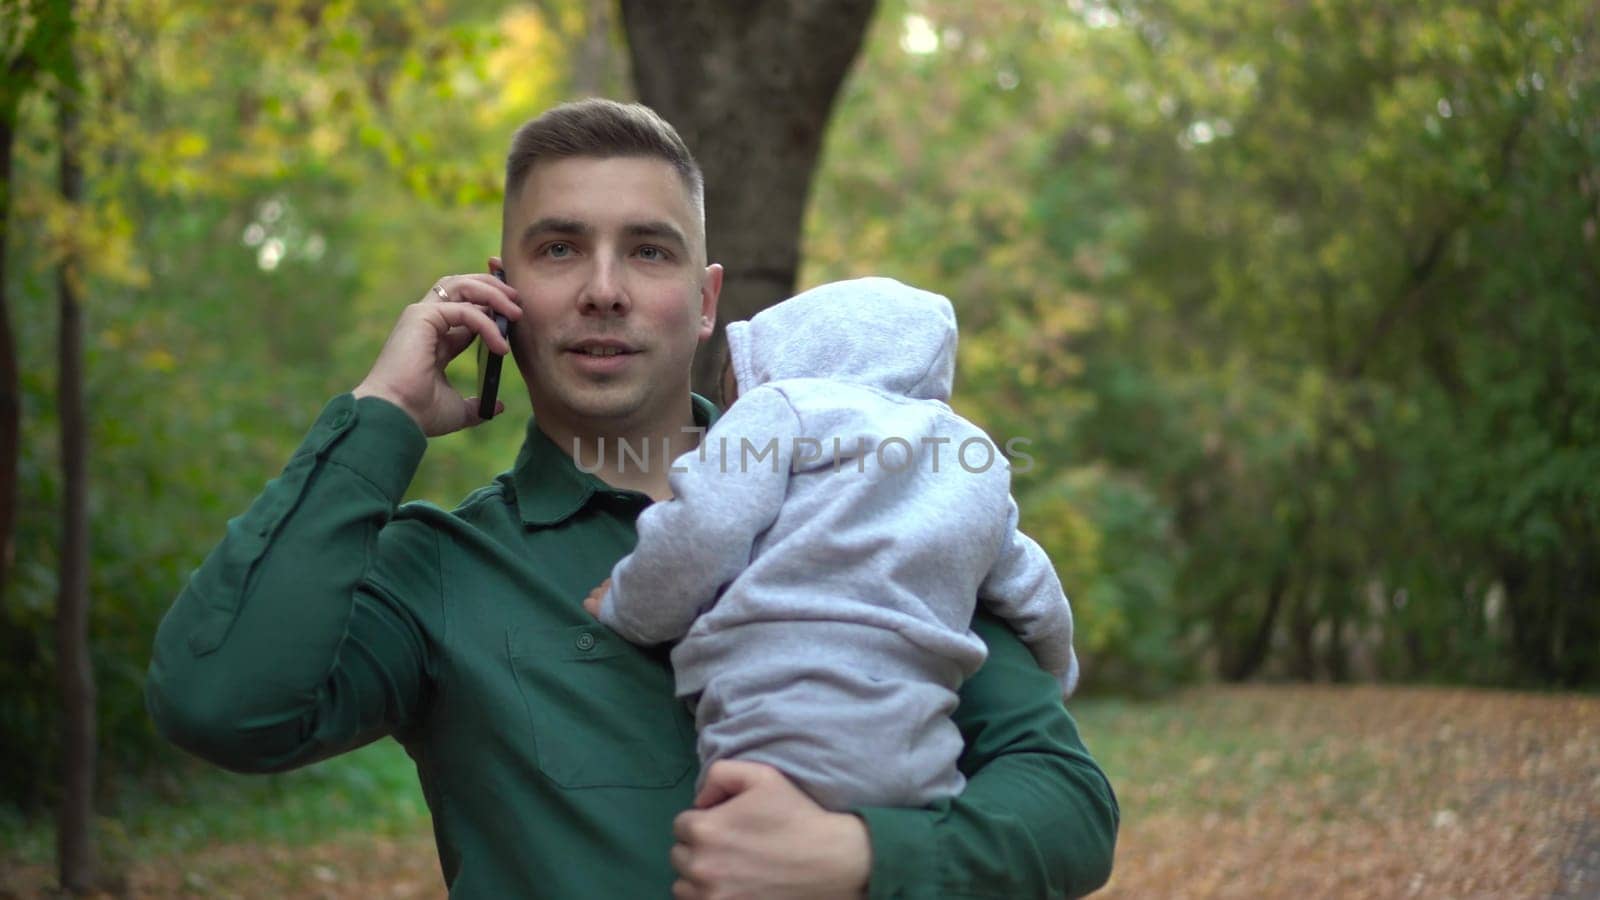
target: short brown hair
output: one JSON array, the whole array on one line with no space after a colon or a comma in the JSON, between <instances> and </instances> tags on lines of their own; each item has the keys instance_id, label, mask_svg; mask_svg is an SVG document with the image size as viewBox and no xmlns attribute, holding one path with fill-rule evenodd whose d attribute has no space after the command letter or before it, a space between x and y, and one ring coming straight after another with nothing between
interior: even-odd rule
<instances>
[{"instance_id":1,"label":"short brown hair","mask_svg":"<svg viewBox=\"0 0 1600 900\"><path fill-rule=\"evenodd\" d=\"M542 161L570 158L648 157L661 159L673 166L685 184L697 213L704 214L704 182L701 170L675 128L650 108L638 103L625 104L605 99L591 98L558 105L520 127L514 135L507 158L505 190L508 203L513 198L533 166Z\"/></svg>"}]
</instances>

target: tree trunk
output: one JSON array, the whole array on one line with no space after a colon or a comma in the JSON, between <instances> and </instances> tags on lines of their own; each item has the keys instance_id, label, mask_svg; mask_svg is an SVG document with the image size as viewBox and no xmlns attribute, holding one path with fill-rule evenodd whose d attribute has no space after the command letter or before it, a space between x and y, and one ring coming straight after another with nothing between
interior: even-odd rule
<instances>
[{"instance_id":1,"label":"tree trunk","mask_svg":"<svg viewBox=\"0 0 1600 900\"><path fill-rule=\"evenodd\" d=\"M1289 580L1287 568L1280 568L1268 590L1266 607L1244 646L1228 652L1229 648L1225 648L1220 667L1220 674L1225 681L1245 681L1254 676L1265 662L1271 647L1271 641L1282 605L1289 589Z\"/></svg>"},{"instance_id":2,"label":"tree trunk","mask_svg":"<svg viewBox=\"0 0 1600 900\"><path fill-rule=\"evenodd\" d=\"M1353 587L1354 579L1350 573L1352 569L1341 563L1335 567L1335 571L1324 592L1322 606L1328 625L1328 643L1322 656L1323 668L1330 680L1336 683L1346 683L1350 677L1349 649L1346 641L1351 624L1354 601L1357 592Z\"/></svg>"},{"instance_id":3,"label":"tree trunk","mask_svg":"<svg viewBox=\"0 0 1600 900\"><path fill-rule=\"evenodd\" d=\"M709 255L726 267L716 335L696 358L694 380L697 392L713 393L726 322L745 319L794 292L798 266L800 231L813 174L832 107L842 82L859 50L876 0L765 0L759 4L726 0L681 0L664 16L661 3L621 0L638 98L674 124L705 171Z\"/></svg>"},{"instance_id":4,"label":"tree trunk","mask_svg":"<svg viewBox=\"0 0 1600 900\"><path fill-rule=\"evenodd\" d=\"M60 313L59 352L59 409L64 487L63 523L56 628L57 656L63 706L62 761L64 771L58 835L58 863L62 889L85 894L95 886L95 855L92 837L94 776L96 763L96 693L88 643L88 583L87 430L83 378L83 330L77 250L70 250L57 270ZM60 187L64 201L76 208L83 203L82 175L79 158L78 97L70 87L60 91Z\"/></svg>"},{"instance_id":5,"label":"tree trunk","mask_svg":"<svg viewBox=\"0 0 1600 900\"><path fill-rule=\"evenodd\" d=\"M1343 608L1336 606L1332 613L1329 644L1325 658L1325 666L1330 680L1336 683L1344 683L1350 681L1350 668L1349 653L1346 643L1347 619Z\"/></svg>"},{"instance_id":6,"label":"tree trunk","mask_svg":"<svg viewBox=\"0 0 1600 900\"><path fill-rule=\"evenodd\" d=\"M1298 593L1290 606L1287 629L1291 654L1289 661L1289 672L1294 679L1304 682L1314 681L1316 677L1316 657L1314 635L1317 619L1317 596L1322 592L1308 588Z\"/></svg>"},{"instance_id":7,"label":"tree trunk","mask_svg":"<svg viewBox=\"0 0 1600 900\"><path fill-rule=\"evenodd\" d=\"M1550 605L1543 602L1545 594L1536 583L1534 567L1521 558L1503 558L1498 567L1501 582L1506 588L1506 608L1510 624L1512 662L1519 674L1538 683L1550 683L1556 679L1557 668L1551 654L1549 637L1553 630L1549 615Z\"/></svg>"},{"instance_id":8,"label":"tree trunk","mask_svg":"<svg viewBox=\"0 0 1600 900\"><path fill-rule=\"evenodd\" d=\"M20 424L20 382L15 337L10 325L7 267L8 227L10 210L11 172L18 111L25 88L23 80L32 80L32 67L13 63L4 74L7 84L0 92L0 637L9 626L9 607L4 600L14 557L14 540Z\"/></svg>"}]
</instances>

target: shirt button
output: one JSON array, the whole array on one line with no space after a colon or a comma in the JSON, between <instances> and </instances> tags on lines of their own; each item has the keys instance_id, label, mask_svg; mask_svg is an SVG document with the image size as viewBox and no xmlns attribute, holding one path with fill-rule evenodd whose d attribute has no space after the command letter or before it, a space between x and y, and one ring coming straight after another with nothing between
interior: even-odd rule
<instances>
[{"instance_id":1,"label":"shirt button","mask_svg":"<svg viewBox=\"0 0 1600 900\"><path fill-rule=\"evenodd\" d=\"M596 642L594 637L591 633L585 632L579 635L576 639L575 644L577 648L582 651L588 651L594 648Z\"/></svg>"}]
</instances>

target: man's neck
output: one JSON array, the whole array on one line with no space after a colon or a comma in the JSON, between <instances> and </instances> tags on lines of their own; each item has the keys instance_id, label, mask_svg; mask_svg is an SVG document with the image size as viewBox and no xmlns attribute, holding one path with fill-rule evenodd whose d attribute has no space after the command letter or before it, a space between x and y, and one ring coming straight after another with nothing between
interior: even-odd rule
<instances>
[{"instance_id":1,"label":"man's neck","mask_svg":"<svg viewBox=\"0 0 1600 900\"><path fill-rule=\"evenodd\" d=\"M677 457L698 447L703 429L694 421L692 404L686 397L682 415L654 423L633 425L585 423L572 423L535 415L535 424L558 447L572 458L580 470L591 473L611 487L643 493L657 501L672 497L668 476L672 463Z\"/></svg>"}]
</instances>

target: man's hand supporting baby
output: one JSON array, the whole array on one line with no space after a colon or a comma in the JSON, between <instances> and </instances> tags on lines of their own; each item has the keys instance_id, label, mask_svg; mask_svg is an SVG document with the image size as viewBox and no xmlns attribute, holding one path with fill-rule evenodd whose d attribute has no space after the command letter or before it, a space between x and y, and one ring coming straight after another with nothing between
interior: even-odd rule
<instances>
[{"instance_id":1,"label":"man's hand supporting baby","mask_svg":"<svg viewBox=\"0 0 1600 900\"><path fill-rule=\"evenodd\" d=\"M707 900L722 897L802 898L856 898L865 896L871 867L871 847L865 823L854 814L829 812L814 802L778 770L765 764L723 759L711 765L693 809L676 816L671 861L680 877L673 885L674 900Z\"/></svg>"}]
</instances>

